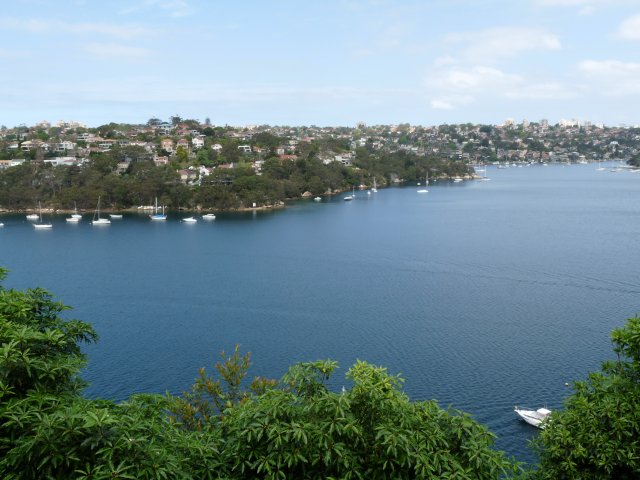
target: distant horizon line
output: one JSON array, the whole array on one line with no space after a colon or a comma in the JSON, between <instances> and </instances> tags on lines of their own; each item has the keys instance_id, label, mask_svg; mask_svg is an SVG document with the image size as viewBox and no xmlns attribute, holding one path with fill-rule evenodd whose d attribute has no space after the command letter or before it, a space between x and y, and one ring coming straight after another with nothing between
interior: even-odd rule
<instances>
[{"instance_id":1,"label":"distant horizon line","mask_svg":"<svg viewBox=\"0 0 640 480\"><path fill-rule=\"evenodd\" d=\"M404 125L415 127L430 128L448 125L466 125L499 127L527 125L539 125L544 122L549 126L580 127L615 128L640 128L640 124L633 124L622 123L609 125L604 122L594 122L587 120L582 121L574 119L569 120L565 119L552 123L546 119L542 119L535 121L530 121L526 119L517 122L512 119L507 119L502 123L460 122L433 124L427 125L408 122L384 123L370 124L366 122L356 122L355 125L335 124L322 125L314 124L284 124L252 123L240 125L234 125L226 123L207 123L195 118L186 118L180 117L180 122L193 121L212 127L223 127L253 129L260 127L283 128L303 128L307 127L322 128L347 128L356 129L361 126L368 127L396 127ZM11 127L1 126L6 129L25 127L34 127L48 123L49 127L73 126L79 128L95 129L108 124L131 125L148 125L150 120L154 119L158 120L163 124L171 124L172 115L167 121L153 116L145 123L112 121L94 126L75 120L60 120L53 122L46 120L41 120L30 125L23 122Z\"/></svg>"}]
</instances>

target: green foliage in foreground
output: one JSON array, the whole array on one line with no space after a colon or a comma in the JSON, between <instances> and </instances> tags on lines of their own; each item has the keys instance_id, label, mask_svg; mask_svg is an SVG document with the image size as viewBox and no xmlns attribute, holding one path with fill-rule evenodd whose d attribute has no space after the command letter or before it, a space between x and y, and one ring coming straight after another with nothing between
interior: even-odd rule
<instances>
[{"instance_id":1,"label":"green foliage in foreground","mask_svg":"<svg viewBox=\"0 0 640 480\"><path fill-rule=\"evenodd\" d=\"M255 479L410 479L421 478L490 479L523 477L519 466L492 448L494 436L467 415L453 409L443 410L435 401L411 402L401 390L402 378L388 374L384 368L358 361L346 374L353 387L341 393L330 392L325 385L338 366L331 360L295 364L280 381L257 378L246 388L250 357L238 352L223 356L212 377L202 368L193 388L181 396L137 395L119 405L107 400L89 400L80 395L83 384L78 375L85 361L79 344L97 340L91 325L60 316L66 308L41 289L19 291L0 289L0 479ZM640 319L636 318L612 334L619 361L604 363L603 370L576 384L576 392L568 399L565 411L554 413L538 442L541 459L539 469L528 475L544 479L602 478L619 479L640 478L639 448L640 430ZM0 268L0 281L7 273Z\"/></svg>"},{"instance_id":2,"label":"green foliage in foreground","mask_svg":"<svg viewBox=\"0 0 640 480\"><path fill-rule=\"evenodd\" d=\"M324 385L337 366L332 360L295 365L279 382L257 378L248 390L242 387L250 364L248 355L241 356L237 350L217 364L218 378L212 378L202 369L193 389L182 396L137 395L122 404L83 398L79 393L83 384L77 375L85 362L78 343L95 341L96 334L88 324L60 317L65 308L40 289L23 291L0 289L0 477L4 479L78 478L91 479L222 478L226 479L369 478L453 478L494 479L515 471L517 467L500 452L492 450L493 435L466 415L453 410L443 411L434 401L412 403L400 390L401 378L389 375L384 369L360 361L347 372L354 388L341 394L331 393Z\"/></svg>"},{"instance_id":3,"label":"green foliage in foreground","mask_svg":"<svg viewBox=\"0 0 640 480\"><path fill-rule=\"evenodd\" d=\"M628 480L640 478L640 317L629 318L625 327L614 330L611 337L618 360L604 362L600 372L591 373L587 380L575 383L575 392L566 400L564 410L553 414L548 426L541 434L536 443L540 453L540 467L538 477L544 479L606 479Z\"/></svg>"}]
</instances>

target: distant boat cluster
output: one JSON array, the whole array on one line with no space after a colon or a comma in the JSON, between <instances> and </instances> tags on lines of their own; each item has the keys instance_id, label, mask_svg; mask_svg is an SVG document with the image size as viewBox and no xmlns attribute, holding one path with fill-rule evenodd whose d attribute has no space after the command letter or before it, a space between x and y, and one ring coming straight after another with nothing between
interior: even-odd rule
<instances>
[{"instance_id":1,"label":"distant boat cluster","mask_svg":"<svg viewBox=\"0 0 640 480\"><path fill-rule=\"evenodd\" d=\"M110 225L112 220L119 220L124 218L123 214L109 214L109 218L101 217L97 208L92 220L90 221L91 225ZM40 214L29 214L25 216L28 221L35 222L32 224L35 229L49 229L53 228L53 224L50 222L44 222ZM76 224L80 223L82 219L82 214L74 213L65 219L67 223L72 223ZM163 212L149 215L150 219L155 221L162 220L167 220L167 215ZM205 221L211 221L216 219L216 215L212 213L204 214L199 218ZM191 217L183 217L180 221L184 223L196 223L199 219L191 215ZM4 223L0 222L0 227L4 227Z\"/></svg>"},{"instance_id":2,"label":"distant boat cluster","mask_svg":"<svg viewBox=\"0 0 640 480\"><path fill-rule=\"evenodd\" d=\"M110 225L112 220L116 220L123 219L123 214L116 214L118 213L109 214L109 218L101 217L100 212L100 207L101 197L99 197L96 209L93 218L90 223L97 226L104 225ZM39 213L26 215L27 220L35 222L33 225L35 229L51 229L53 226L52 222L43 222L41 205L39 204L38 209ZM168 220L164 210L164 206L158 208L157 199L154 206L150 207L144 206L138 207L139 210L151 210L154 212L148 216L153 221L161 221ZM64 220L68 223L79 223L82 219L82 215L77 212L77 206L74 205L74 210L72 214ZM208 221L215 220L216 216L212 213L202 214L202 219ZM183 218L180 222L189 223L196 223L197 219L192 216ZM5 225L1 222L0 227Z\"/></svg>"}]
</instances>

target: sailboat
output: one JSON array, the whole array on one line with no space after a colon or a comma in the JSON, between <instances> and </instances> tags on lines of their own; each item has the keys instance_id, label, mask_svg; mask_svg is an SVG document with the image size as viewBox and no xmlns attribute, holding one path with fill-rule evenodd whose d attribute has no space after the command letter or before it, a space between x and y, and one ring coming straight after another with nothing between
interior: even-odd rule
<instances>
[{"instance_id":1,"label":"sailboat","mask_svg":"<svg viewBox=\"0 0 640 480\"><path fill-rule=\"evenodd\" d=\"M428 184L428 171L425 178L425 187L417 190L417 193L421 194L428 193L428 189L426 187Z\"/></svg>"},{"instance_id":2,"label":"sailboat","mask_svg":"<svg viewBox=\"0 0 640 480\"><path fill-rule=\"evenodd\" d=\"M606 169L606 168L601 166L601 162L599 160L598 162L598 168L597 166L596 171L605 171Z\"/></svg>"},{"instance_id":3,"label":"sailboat","mask_svg":"<svg viewBox=\"0 0 640 480\"><path fill-rule=\"evenodd\" d=\"M162 213L159 213L158 209L157 198L156 196L155 201L155 207L154 214L149 215L150 219L153 220L164 220L168 219L164 212L164 206L162 206Z\"/></svg>"},{"instance_id":4,"label":"sailboat","mask_svg":"<svg viewBox=\"0 0 640 480\"><path fill-rule=\"evenodd\" d=\"M352 195L349 195L345 196L343 200L346 201L350 201L354 199L355 197L355 187L352 187Z\"/></svg>"},{"instance_id":5,"label":"sailboat","mask_svg":"<svg viewBox=\"0 0 640 480\"><path fill-rule=\"evenodd\" d=\"M105 218L100 218L100 202L101 198L99 195L97 206L92 223L92 225L107 225L111 223L109 219Z\"/></svg>"},{"instance_id":6,"label":"sailboat","mask_svg":"<svg viewBox=\"0 0 640 480\"><path fill-rule=\"evenodd\" d=\"M38 223L33 224L34 228L39 229L51 229L53 224L49 223L43 223L42 217L41 206L39 201L39 218Z\"/></svg>"},{"instance_id":7,"label":"sailboat","mask_svg":"<svg viewBox=\"0 0 640 480\"><path fill-rule=\"evenodd\" d=\"M72 216L66 218L66 222L73 223L78 223L82 217L82 215L77 213L77 206L75 202L74 203L74 213L70 215Z\"/></svg>"},{"instance_id":8,"label":"sailboat","mask_svg":"<svg viewBox=\"0 0 640 480\"><path fill-rule=\"evenodd\" d=\"M378 192L376 183L376 179L374 175L373 182L373 187L371 188L371 192L376 193Z\"/></svg>"},{"instance_id":9,"label":"sailboat","mask_svg":"<svg viewBox=\"0 0 640 480\"><path fill-rule=\"evenodd\" d=\"M491 179L487 177L487 168L486 164L483 171L483 175L479 180L483 181L487 181Z\"/></svg>"}]
</instances>

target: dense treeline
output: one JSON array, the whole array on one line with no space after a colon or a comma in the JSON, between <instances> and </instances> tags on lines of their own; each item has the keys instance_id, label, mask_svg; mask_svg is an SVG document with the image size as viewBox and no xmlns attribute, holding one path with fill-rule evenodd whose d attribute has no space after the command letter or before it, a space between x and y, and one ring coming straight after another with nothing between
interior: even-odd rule
<instances>
[{"instance_id":1,"label":"dense treeline","mask_svg":"<svg viewBox=\"0 0 640 480\"><path fill-rule=\"evenodd\" d=\"M223 354L213 377L202 368L194 386L181 396L137 395L119 405L107 400L88 400L80 394L85 384L78 375L86 362L79 343L97 341L96 332L85 322L63 318L65 308L43 289L11 290L0 289L0 477L6 479L258 479L420 479L443 478L476 479L634 479L640 477L640 318L634 318L612 334L617 361L604 362L602 371L575 385L575 392L566 402L564 411L554 412L536 443L541 458L539 466L526 470L491 447L494 436L467 415L453 409L443 410L435 401L411 402L401 391L402 378L388 374L386 369L358 361L346 374L353 387L338 394L324 386L338 365L330 360L297 364L279 381L256 377L249 386L245 380L250 364L249 354ZM0 282L7 273L0 267Z\"/></svg>"},{"instance_id":2,"label":"dense treeline","mask_svg":"<svg viewBox=\"0 0 640 480\"><path fill-rule=\"evenodd\" d=\"M99 195L105 208L122 209L152 204L157 197L158 202L172 209L206 209L227 210L258 206L272 206L288 199L300 198L305 192L318 195L372 185L374 177L380 187L393 181L421 179L429 174L430 178L469 174L469 168L460 162L429 159L404 152L389 154L372 154L364 148L358 150L351 167L337 162L325 164L316 158L317 146L305 148L297 158L292 160L269 156L261 166L261 174L257 174L252 163L237 157L239 161L233 168L215 168L207 175L190 184L182 182L174 164L157 166L143 154L131 149L92 155L90 162L80 166L55 166L40 162L26 162L21 165L0 170L0 208L11 210L33 209L40 201L44 208L68 210L76 205L80 209L94 209ZM123 156L130 160L126 171L118 172L117 167ZM235 147L229 151L237 155Z\"/></svg>"}]
</instances>

